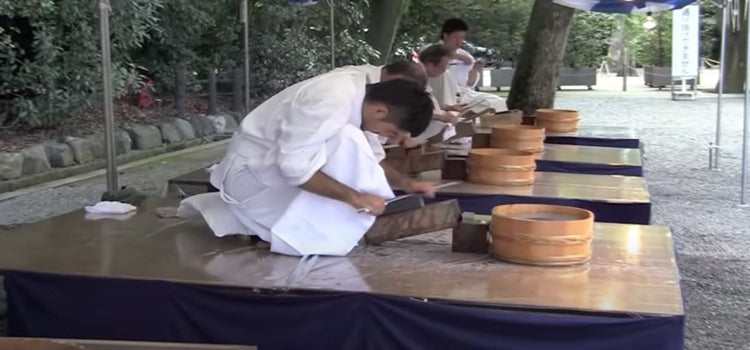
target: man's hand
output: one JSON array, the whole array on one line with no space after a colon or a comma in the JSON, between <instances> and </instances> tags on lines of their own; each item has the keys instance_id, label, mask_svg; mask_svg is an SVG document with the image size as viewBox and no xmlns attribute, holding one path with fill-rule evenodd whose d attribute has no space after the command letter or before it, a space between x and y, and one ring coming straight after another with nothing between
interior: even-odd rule
<instances>
[{"instance_id":1,"label":"man's hand","mask_svg":"<svg viewBox=\"0 0 750 350\"><path fill-rule=\"evenodd\" d=\"M384 212L386 204L386 199L375 195L366 194L356 192L347 202L356 209L361 210L371 215L375 216L379 216Z\"/></svg>"},{"instance_id":2,"label":"man's hand","mask_svg":"<svg viewBox=\"0 0 750 350\"><path fill-rule=\"evenodd\" d=\"M476 71L477 72L482 72L482 71L484 68L484 63L481 61L476 61L473 66L472 70Z\"/></svg>"},{"instance_id":3,"label":"man's hand","mask_svg":"<svg viewBox=\"0 0 750 350\"><path fill-rule=\"evenodd\" d=\"M425 196L429 198L434 198L435 194L435 184L430 182L422 181L416 181L409 179L404 179L401 186L404 191L408 193L420 193Z\"/></svg>"},{"instance_id":4,"label":"man's hand","mask_svg":"<svg viewBox=\"0 0 750 350\"><path fill-rule=\"evenodd\" d=\"M402 141L401 146L407 149L417 148L417 147L421 146L422 142L412 137L407 137Z\"/></svg>"},{"instance_id":5,"label":"man's hand","mask_svg":"<svg viewBox=\"0 0 750 350\"><path fill-rule=\"evenodd\" d=\"M452 124L457 124L459 120L458 117L453 115L449 113L445 113L441 114L434 114L433 119L447 123Z\"/></svg>"},{"instance_id":6,"label":"man's hand","mask_svg":"<svg viewBox=\"0 0 750 350\"><path fill-rule=\"evenodd\" d=\"M462 104L458 105L447 106L443 109L446 111L453 111L461 113L468 109L467 106L467 104Z\"/></svg>"}]
</instances>

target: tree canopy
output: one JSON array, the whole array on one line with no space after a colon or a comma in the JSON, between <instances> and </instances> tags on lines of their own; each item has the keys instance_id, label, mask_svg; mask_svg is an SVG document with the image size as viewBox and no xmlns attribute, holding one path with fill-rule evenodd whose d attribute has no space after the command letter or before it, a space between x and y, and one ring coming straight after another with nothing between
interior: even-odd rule
<instances>
[{"instance_id":1,"label":"tree canopy","mask_svg":"<svg viewBox=\"0 0 750 350\"><path fill-rule=\"evenodd\" d=\"M53 127L70 116L101 101L100 53L96 2L91 0L0 0L0 104L9 104L16 119L28 125ZM121 95L143 83L148 76L160 91L171 91L176 69L186 69L190 87L197 89L209 68L225 72L242 66L243 57L237 0L129 0L112 2L111 31L115 93ZM330 46L329 9L327 0L311 6L298 6L279 0L250 0L249 13L250 22L251 94L260 97L267 96L295 82L330 69ZM408 9L402 16L389 57L380 58L406 57L426 43L437 41L440 27L445 18L456 17L466 20L470 26L468 41L475 46L492 50L491 60L516 66L534 0L407 0ZM379 53L365 42L372 2L381 0L336 0L335 5L336 65L370 63L379 58ZM596 67L605 60L615 25L614 16L576 11L563 64L575 67ZM629 16L629 50L639 64L670 64L671 20L668 14L657 14L660 30L645 30L640 26L643 16ZM718 59L718 8L710 2L703 4L703 56Z\"/></svg>"}]
</instances>

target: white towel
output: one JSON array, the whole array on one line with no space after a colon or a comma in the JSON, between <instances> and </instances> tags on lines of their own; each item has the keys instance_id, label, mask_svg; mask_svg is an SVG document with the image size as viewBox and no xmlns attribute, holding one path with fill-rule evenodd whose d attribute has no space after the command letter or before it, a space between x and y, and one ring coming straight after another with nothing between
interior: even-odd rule
<instances>
[{"instance_id":1,"label":"white towel","mask_svg":"<svg viewBox=\"0 0 750 350\"><path fill-rule=\"evenodd\" d=\"M110 201L104 201L97 203L93 206L86 206L85 208L86 212L94 214L126 214L135 211L136 207L132 205L125 203Z\"/></svg>"}]
</instances>

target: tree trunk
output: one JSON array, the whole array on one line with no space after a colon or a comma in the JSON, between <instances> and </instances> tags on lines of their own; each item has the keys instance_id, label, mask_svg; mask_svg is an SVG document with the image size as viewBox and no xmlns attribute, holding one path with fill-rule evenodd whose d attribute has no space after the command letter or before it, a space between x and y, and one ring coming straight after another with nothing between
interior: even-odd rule
<instances>
[{"instance_id":1,"label":"tree trunk","mask_svg":"<svg viewBox=\"0 0 750 350\"><path fill-rule=\"evenodd\" d=\"M561 67L568 35L575 10L571 8L560 6L544 0L536 0L533 9L525 37L523 46L514 75L512 85L507 104L509 109L520 109L526 114L533 114L538 108L552 108L559 78L559 71Z\"/></svg>"},{"instance_id":2,"label":"tree trunk","mask_svg":"<svg viewBox=\"0 0 750 350\"><path fill-rule=\"evenodd\" d=\"M731 24L727 31L727 51L725 59L726 62L722 62L725 66L724 92L729 93L739 93L744 92L744 87L746 68L747 39L748 31L745 19L740 15L740 28L736 31L732 30ZM744 13L744 5L745 1L740 1L740 14Z\"/></svg>"},{"instance_id":3,"label":"tree trunk","mask_svg":"<svg viewBox=\"0 0 750 350\"><path fill-rule=\"evenodd\" d=\"M380 52L379 63L386 63L390 58L394 39L397 32L402 14L406 12L410 4L410 0L375 0L370 15L370 23L366 37L366 42L379 52Z\"/></svg>"}]
</instances>

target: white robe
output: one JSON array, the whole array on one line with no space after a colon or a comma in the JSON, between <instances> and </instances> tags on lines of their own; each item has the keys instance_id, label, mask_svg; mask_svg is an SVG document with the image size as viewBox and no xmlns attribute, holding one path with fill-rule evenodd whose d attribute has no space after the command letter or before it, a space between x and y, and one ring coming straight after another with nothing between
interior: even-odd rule
<instances>
[{"instance_id":1,"label":"white robe","mask_svg":"<svg viewBox=\"0 0 750 350\"><path fill-rule=\"evenodd\" d=\"M454 59L450 63L449 69L440 76L428 79L428 86L432 88L434 94L441 106L448 106L460 104L472 104L480 102L470 110L479 113L487 108L491 108L498 112L508 110L505 100L497 95L475 91L474 86L476 83L471 86L467 85L469 73L473 66L474 61L472 56L472 63L468 64L462 61ZM466 50L458 49L463 53L471 56Z\"/></svg>"},{"instance_id":2,"label":"white robe","mask_svg":"<svg viewBox=\"0 0 750 350\"><path fill-rule=\"evenodd\" d=\"M217 236L235 233L256 235L271 244L271 251L289 255L323 255L342 256L351 251L374 222L375 217L361 213L346 203L304 191L297 186L306 183L318 170L357 191L390 198L394 195L379 164L385 155L377 135L361 130L361 112L365 93L366 77L354 71L338 71L328 73L291 86L262 104L247 116L234 136L227 154L211 174L211 182L220 192L198 195L184 200L179 210L186 215L200 213Z\"/></svg>"}]
</instances>

